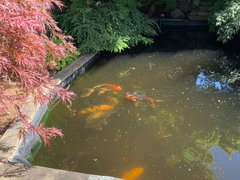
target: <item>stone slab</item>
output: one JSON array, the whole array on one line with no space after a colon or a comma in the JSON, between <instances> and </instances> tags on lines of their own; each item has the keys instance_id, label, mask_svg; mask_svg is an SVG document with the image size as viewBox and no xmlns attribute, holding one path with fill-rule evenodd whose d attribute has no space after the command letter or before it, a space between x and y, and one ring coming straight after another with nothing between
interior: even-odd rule
<instances>
[{"instance_id":1,"label":"stone slab","mask_svg":"<svg viewBox=\"0 0 240 180\"><path fill-rule=\"evenodd\" d=\"M180 19L171 19L165 18L161 20L161 29L171 29L188 28L208 28L208 21L206 20L196 20Z\"/></svg>"},{"instance_id":2,"label":"stone slab","mask_svg":"<svg viewBox=\"0 0 240 180\"><path fill-rule=\"evenodd\" d=\"M118 178L116 178L108 176L101 176L82 173L72 172L71 171L59 170L51 168L36 166L32 166L21 164L17 164L6 162L0 162L0 180L30 180L34 179L49 180L121 180Z\"/></svg>"}]
</instances>

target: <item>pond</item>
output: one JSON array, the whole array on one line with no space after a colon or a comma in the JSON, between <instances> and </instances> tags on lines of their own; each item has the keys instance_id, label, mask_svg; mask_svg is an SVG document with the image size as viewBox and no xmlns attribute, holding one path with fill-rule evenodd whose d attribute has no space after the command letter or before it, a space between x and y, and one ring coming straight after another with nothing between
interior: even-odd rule
<instances>
[{"instance_id":1,"label":"pond","mask_svg":"<svg viewBox=\"0 0 240 180\"><path fill-rule=\"evenodd\" d=\"M208 180L219 179L236 180L240 175L240 107L239 94L234 77L239 75L230 60L235 60L222 50L217 48L215 44L205 43L201 46L196 43L192 46L190 41L184 41L190 46L184 47L177 43L185 39L176 39L174 48L154 46L149 47L144 51L136 49L137 53L126 53L102 59L97 65L85 74L77 78L73 83L70 89L77 94L71 107L59 103L51 112L47 120L47 126L54 126L62 129L64 135L63 139L58 138L51 143L51 149L41 147L32 164L37 165L86 173L113 176L126 179L151 180L169 180L173 179L182 180ZM204 42L208 42L209 37L205 37Z\"/></svg>"}]
</instances>

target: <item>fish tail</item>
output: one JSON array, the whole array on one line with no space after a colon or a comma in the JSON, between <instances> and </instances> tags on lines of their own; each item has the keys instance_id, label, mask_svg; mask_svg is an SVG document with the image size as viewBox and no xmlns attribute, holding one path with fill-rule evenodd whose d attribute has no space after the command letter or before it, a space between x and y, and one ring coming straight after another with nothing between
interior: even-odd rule
<instances>
[{"instance_id":1,"label":"fish tail","mask_svg":"<svg viewBox=\"0 0 240 180\"><path fill-rule=\"evenodd\" d=\"M155 109L156 108L156 104L152 103L151 106L151 107Z\"/></svg>"},{"instance_id":2,"label":"fish tail","mask_svg":"<svg viewBox=\"0 0 240 180\"><path fill-rule=\"evenodd\" d=\"M81 97L87 97L91 95L95 90L97 88L108 85L106 84L99 84L101 85L97 85L92 88L89 89L87 93L82 94Z\"/></svg>"},{"instance_id":3,"label":"fish tail","mask_svg":"<svg viewBox=\"0 0 240 180\"><path fill-rule=\"evenodd\" d=\"M122 179L127 180L135 180L142 174L143 170L142 168L135 168L130 171L131 172L126 172L122 178Z\"/></svg>"},{"instance_id":4,"label":"fish tail","mask_svg":"<svg viewBox=\"0 0 240 180\"><path fill-rule=\"evenodd\" d=\"M158 99L156 99L152 101L156 102L163 102L163 100Z\"/></svg>"},{"instance_id":5,"label":"fish tail","mask_svg":"<svg viewBox=\"0 0 240 180\"><path fill-rule=\"evenodd\" d=\"M92 89L91 89L87 92L81 95L81 97L87 97L91 95L94 91L93 87Z\"/></svg>"},{"instance_id":6,"label":"fish tail","mask_svg":"<svg viewBox=\"0 0 240 180\"><path fill-rule=\"evenodd\" d=\"M76 115L77 111L73 109L68 105L66 106L72 117Z\"/></svg>"}]
</instances>

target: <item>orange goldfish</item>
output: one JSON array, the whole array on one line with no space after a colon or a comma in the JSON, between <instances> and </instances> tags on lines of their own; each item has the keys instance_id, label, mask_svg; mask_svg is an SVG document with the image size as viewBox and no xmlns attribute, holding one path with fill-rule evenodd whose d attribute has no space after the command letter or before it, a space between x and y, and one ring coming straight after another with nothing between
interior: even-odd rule
<instances>
[{"instance_id":1,"label":"orange goldfish","mask_svg":"<svg viewBox=\"0 0 240 180\"><path fill-rule=\"evenodd\" d=\"M107 97L110 101L112 104L113 105L115 105L119 103L118 99L114 97L107 96Z\"/></svg>"},{"instance_id":2,"label":"orange goldfish","mask_svg":"<svg viewBox=\"0 0 240 180\"><path fill-rule=\"evenodd\" d=\"M138 106L138 101L148 102L152 104L150 105L154 108L156 108L156 104L155 106L154 102L163 102L163 101L159 99L155 99L148 97L145 95L135 94L137 93L129 94L127 91L126 96L127 97L125 98L130 99L135 102L135 106Z\"/></svg>"},{"instance_id":3,"label":"orange goldfish","mask_svg":"<svg viewBox=\"0 0 240 180\"><path fill-rule=\"evenodd\" d=\"M121 109L113 109L115 110L107 111L101 111L94 113L91 114L87 117L86 122L85 128L87 129L90 128L97 130L102 130L104 125L107 125L108 123L108 118L109 118L119 110Z\"/></svg>"},{"instance_id":4,"label":"orange goldfish","mask_svg":"<svg viewBox=\"0 0 240 180\"><path fill-rule=\"evenodd\" d=\"M132 170L125 173L124 174L121 178L125 180L135 180L142 174L143 170L143 168L136 168L132 169Z\"/></svg>"},{"instance_id":5,"label":"orange goldfish","mask_svg":"<svg viewBox=\"0 0 240 180\"><path fill-rule=\"evenodd\" d=\"M109 111L113 109L113 106L109 105L102 105L98 106L94 106L93 108L87 108L80 111L80 114L95 113L101 111Z\"/></svg>"},{"instance_id":6,"label":"orange goldfish","mask_svg":"<svg viewBox=\"0 0 240 180\"><path fill-rule=\"evenodd\" d=\"M87 97L91 95L96 89L100 88L100 90L98 94L99 95L105 93L107 91L121 91L122 89L120 86L108 84L99 84L101 85L97 85L92 88L88 90L88 92L81 95L81 97Z\"/></svg>"}]
</instances>

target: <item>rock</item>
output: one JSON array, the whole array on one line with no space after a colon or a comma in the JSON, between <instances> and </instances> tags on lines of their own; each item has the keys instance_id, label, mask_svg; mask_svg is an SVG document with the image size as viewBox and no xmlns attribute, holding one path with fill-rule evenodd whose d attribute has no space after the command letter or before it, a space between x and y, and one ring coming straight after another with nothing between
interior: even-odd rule
<instances>
[{"instance_id":1,"label":"rock","mask_svg":"<svg viewBox=\"0 0 240 180\"><path fill-rule=\"evenodd\" d=\"M199 9L199 11L204 12L209 11L209 7L205 6L200 6Z\"/></svg>"},{"instance_id":2,"label":"rock","mask_svg":"<svg viewBox=\"0 0 240 180\"><path fill-rule=\"evenodd\" d=\"M176 8L176 9L170 12L170 14L171 18L176 19L184 18L185 16L185 15L180 9Z\"/></svg>"},{"instance_id":3,"label":"rock","mask_svg":"<svg viewBox=\"0 0 240 180\"><path fill-rule=\"evenodd\" d=\"M179 9L185 13L187 13L188 12L190 8L189 7L189 3L186 1L180 1L178 6L178 10Z\"/></svg>"},{"instance_id":4,"label":"rock","mask_svg":"<svg viewBox=\"0 0 240 180\"><path fill-rule=\"evenodd\" d=\"M201 3L201 7L202 6L210 7L212 4L212 2L210 1L201 1L200 5Z\"/></svg>"},{"instance_id":5,"label":"rock","mask_svg":"<svg viewBox=\"0 0 240 180\"><path fill-rule=\"evenodd\" d=\"M199 7L200 3L200 0L193 0L192 3L192 7L191 5L192 9L198 8L196 7Z\"/></svg>"},{"instance_id":6,"label":"rock","mask_svg":"<svg viewBox=\"0 0 240 180\"><path fill-rule=\"evenodd\" d=\"M196 9L194 10L192 10L189 14L190 16L194 16L198 15L198 10Z\"/></svg>"}]
</instances>

